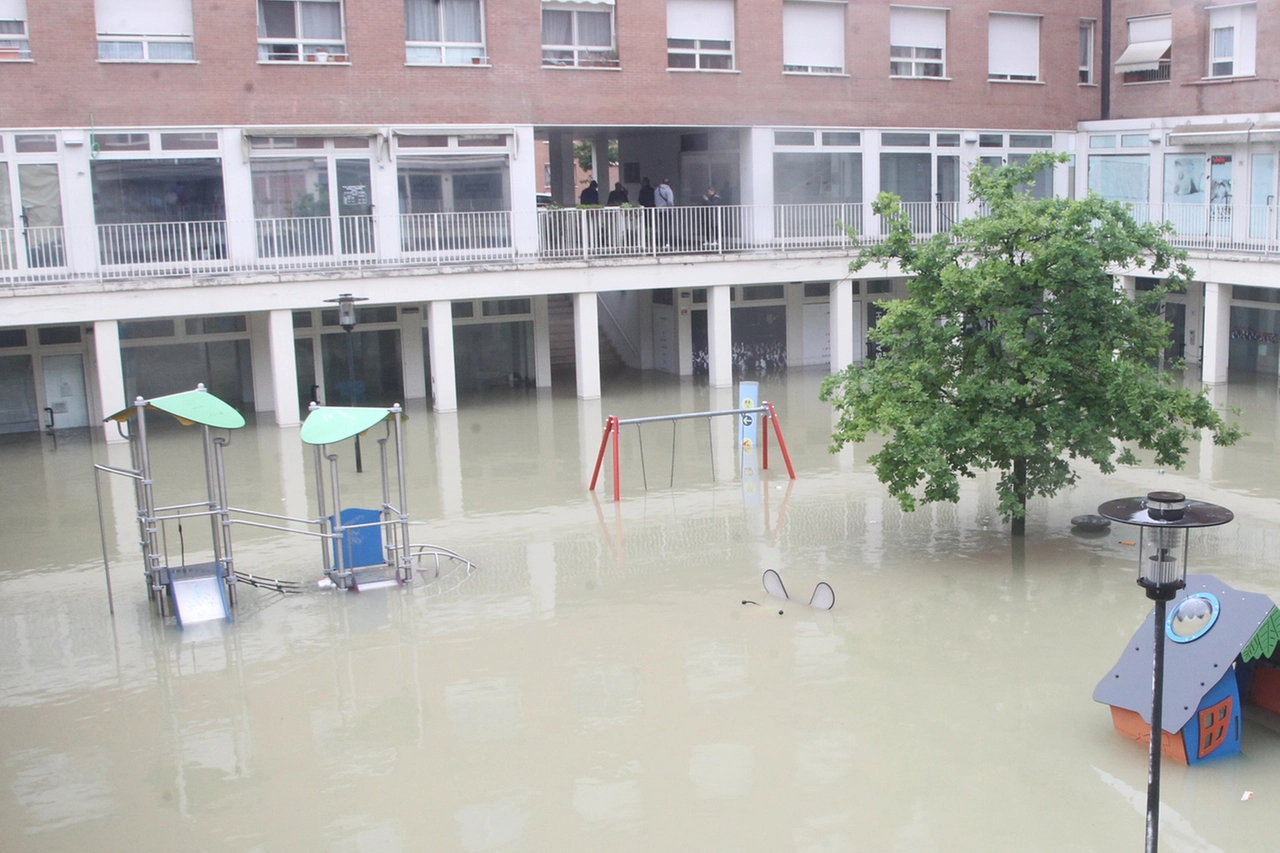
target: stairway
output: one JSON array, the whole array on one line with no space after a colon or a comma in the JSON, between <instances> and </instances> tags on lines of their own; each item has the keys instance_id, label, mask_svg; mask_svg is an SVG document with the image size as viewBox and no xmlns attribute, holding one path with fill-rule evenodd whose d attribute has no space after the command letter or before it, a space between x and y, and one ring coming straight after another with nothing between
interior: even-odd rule
<instances>
[{"instance_id":1,"label":"stairway","mask_svg":"<svg viewBox=\"0 0 1280 853\"><path fill-rule=\"evenodd\" d=\"M574 317L572 296L564 294L552 294L547 297L549 321L549 337L551 366L553 370L566 367L573 369L575 362ZM599 334L599 352L600 368L602 373L609 373L626 366L624 361L602 330Z\"/></svg>"}]
</instances>

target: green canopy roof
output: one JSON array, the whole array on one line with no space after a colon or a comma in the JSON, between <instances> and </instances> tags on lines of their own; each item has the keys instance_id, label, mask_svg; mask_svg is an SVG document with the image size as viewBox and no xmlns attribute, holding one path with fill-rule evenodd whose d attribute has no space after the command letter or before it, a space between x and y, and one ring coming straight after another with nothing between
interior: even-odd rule
<instances>
[{"instance_id":1,"label":"green canopy roof","mask_svg":"<svg viewBox=\"0 0 1280 853\"><path fill-rule=\"evenodd\" d=\"M172 415L185 425L199 424L217 428L236 429L245 426L245 419L236 409L200 386L193 390L159 397L144 401L144 409L163 411ZM104 419L106 421L126 422L136 414L137 406L131 406Z\"/></svg>"},{"instance_id":2,"label":"green canopy roof","mask_svg":"<svg viewBox=\"0 0 1280 853\"><path fill-rule=\"evenodd\" d=\"M301 428L300 437L306 444L319 445L335 443L364 432L392 415L388 408L350 407L319 407L311 411Z\"/></svg>"}]
</instances>

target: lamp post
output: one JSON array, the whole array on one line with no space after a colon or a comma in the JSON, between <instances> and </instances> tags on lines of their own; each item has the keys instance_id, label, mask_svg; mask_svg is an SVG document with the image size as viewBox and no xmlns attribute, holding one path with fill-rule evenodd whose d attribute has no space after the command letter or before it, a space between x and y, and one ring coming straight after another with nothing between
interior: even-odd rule
<instances>
[{"instance_id":1,"label":"lamp post","mask_svg":"<svg viewBox=\"0 0 1280 853\"><path fill-rule=\"evenodd\" d=\"M347 387L347 403L354 406L357 402L356 387L354 345L352 333L356 325L355 302L368 300L364 297L355 297L349 293L344 293L335 298L323 300L329 303L338 303L338 323L346 334L348 378ZM355 460L357 473L362 473L362 460L359 434L355 438Z\"/></svg>"},{"instance_id":2,"label":"lamp post","mask_svg":"<svg viewBox=\"0 0 1280 853\"><path fill-rule=\"evenodd\" d=\"M1215 504L1187 499L1183 493L1168 491L1152 491L1144 497L1123 498L1102 503L1097 514L1111 520L1139 527L1139 572L1137 582L1154 603L1154 629L1151 724L1146 823L1146 853L1156 853L1158 844L1160 766L1163 737L1162 724L1166 606L1186 584L1187 554L1190 529L1222 525L1233 520L1233 512Z\"/></svg>"}]
</instances>

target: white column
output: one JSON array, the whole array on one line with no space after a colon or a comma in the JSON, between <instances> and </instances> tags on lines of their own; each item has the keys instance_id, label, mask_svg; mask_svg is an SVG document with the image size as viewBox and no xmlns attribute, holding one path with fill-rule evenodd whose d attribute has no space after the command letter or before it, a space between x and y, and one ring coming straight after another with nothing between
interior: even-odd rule
<instances>
[{"instance_id":1,"label":"white column","mask_svg":"<svg viewBox=\"0 0 1280 853\"><path fill-rule=\"evenodd\" d=\"M227 224L228 260L240 264L251 263L257 256L254 226L252 191L252 180L247 153L247 143L239 129L225 129L222 134L222 146L225 153L221 160L225 190L224 206Z\"/></svg>"},{"instance_id":2,"label":"white column","mask_svg":"<svg viewBox=\"0 0 1280 853\"><path fill-rule=\"evenodd\" d=\"M405 399L425 399L427 395L427 382L424 359L423 330L422 318L418 305L400 309L400 326L402 374Z\"/></svg>"},{"instance_id":3,"label":"white column","mask_svg":"<svg viewBox=\"0 0 1280 853\"><path fill-rule=\"evenodd\" d=\"M773 153L773 129L757 127L744 132L742 139L746 149L742 153L743 160L741 168L743 178L742 204L752 206L751 236L758 241L767 241L773 238L774 217L771 212L774 204Z\"/></svg>"},{"instance_id":4,"label":"white column","mask_svg":"<svg viewBox=\"0 0 1280 853\"><path fill-rule=\"evenodd\" d=\"M269 312L250 312L247 317L250 346L250 362L255 412L275 412L275 397L273 389L273 375L272 360L275 354L271 349L269 326Z\"/></svg>"},{"instance_id":5,"label":"white column","mask_svg":"<svg viewBox=\"0 0 1280 853\"><path fill-rule=\"evenodd\" d=\"M730 285L718 285L708 288L707 312L709 385L715 388L732 386L733 378Z\"/></svg>"},{"instance_id":6,"label":"white column","mask_svg":"<svg viewBox=\"0 0 1280 853\"><path fill-rule=\"evenodd\" d=\"M574 317L575 362L577 386L577 396L581 399L598 399L601 394L600 363L599 358L599 330L597 297L595 293L575 293L573 297Z\"/></svg>"},{"instance_id":7,"label":"white column","mask_svg":"<svg viewBox=\"0 0 1280 853\"><path fill-rule=\"evenodd\" d=\"M599 136L592 139L592 178L597 181L600 194L600 200L603 205L607 197L608 191L612 188L610 164L608 154L610 139L606 136Z\"/></svg>"},{"instance_id":8,"label":"white column","mask_svg":"<svg viewBox=\"0 0 1280 853\"><path fill-rule=\"evenodd\" d=\"M550 323L547 294L532 296L532 306L534 334L535 376L536 387L550 387L552 382L551 371Z\"/></svg>"},{"instance_id":9,"label":"white column","mask_svg":"<svg viewBox=\"0 0 1280 853\"><path fill-rule=\"evenodd\" d=\"M853 293L852 281L847 278L832 284L829 292L830 306L830 368L833 373L842 370L854 362Z\"/></svg>"},{"instance_id":10,"label":"white column","mask_svg":"<svg viewBox=\"0 0 1280 853\"><path fill-rule=\"evenodd\" d=\"M298 426L301 422L297 376L296 353L291 309L271 310L267 318L269 355L269 368L276 425L283 427ZM255 363L254 368L256 376L258 368Z\"/></svg>"},{"instance_id":11,"label":"white column","mask_svg":"<svg viewBox=\"0 0 1280 853\"><path fill-rule=\"evenodd\" d=\"M604 430L604 417L600 397L580 400L577 407L578 442L580 458L579 481L584 489L590 483ZM602 489L601 483L609 483L608 490L612 490L611 454L607 450L597 487L599 495L607 494Z\"/></svg>"},{"instance_id":12,"label":"white column","mask_svg":"<svg viewBox=\"0 0 1280 853\"><path fill-rule=\"evenodd\" d=\"M428 342L431 370L431 384L434 412L452 412L457 410L457 397L451 302L447 301L428 302Z\"/></svg>"},{"instance_id":13,"label":"white column","mask_svg":"<svg viewBox=\"0 0 1280 853\"><path fill-rule=\"evenodd\" d=\"M399 183L396 165L390 154L390 149L394 142L392 137L379 135L374 140L377 149L371 171L371 197L375 234L375 248L377 257L381 259L394 259L401 255L399 196Z\"/></svg>"},{"instance_id":14,"label":"white column","mask_svg":"<svg viewBox=\"0 0 1280 853\"><path fill-rule=\"evenodd\" d=\"M90 273L96 271L98 266L98 244L94 218L93 196L90 175L90 134L85 133L81 136L87 144L63 147L63 162L59 177L61 196L61 203L66 249L66 263L71 270L81 273Z\"/></svg>"},{"instance_id":15,"label":"white column","mask_svg":"<svg viewBox=\"0 0 1280 853\"><path fill-rule=\"evenodd\" d=\"M511 162L510 177L512 208L512 240L516 255L536 255L539 247L536 196L542 185L542 176L539 172L536 143L532 126L516 126L514 135L515 147Z\"/></svg>"},{"instance_id":16,"label":"white column","mask_svg":"<svg viewBox=\"0 0 1280 853\"><path fill-rule=\"evenodd\" d=\"M1206 282L1204 294L1204 320L1202 362L1202 381L1207 384L1226 383L1229 357L1231 286L1212 282Z\"/></svg>"},{"instance_id":17,"label":"white column","mask_svg":"<svg viewBox=\"0 0 1280 853\"><path fill-rule=\"evenodd\" d=\"M127 404L125 394L122 359L120 350L118 321L112 320L94 322L94 352L98 385L98 397L101 407L100 420L124 409ZM118 442L125 441L114 423L103 424L104 436L107 442Z\"/></svg>"},{"instance_id":18,"label":"white column","mask_svg":"<svg viewBox=\"0 0 1280 853\"><path fill-rule=\"evenodd\" d=\"M1200 282L1191 281L1188 286L1185 298L1185 361L1188 366L1198 366L1202 363L1204 285Z\"/></svg>"}]
</instances>

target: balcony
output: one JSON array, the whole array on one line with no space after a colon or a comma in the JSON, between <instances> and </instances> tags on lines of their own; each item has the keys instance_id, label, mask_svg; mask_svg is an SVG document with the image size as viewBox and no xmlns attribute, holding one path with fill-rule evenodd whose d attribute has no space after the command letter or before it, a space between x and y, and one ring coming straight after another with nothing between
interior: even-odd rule
<instances>
[{"instance_id":1,"label":"balcony","mask_svg":"<svg viewBox=\"0 0 1280 853\"><path fill-rule=\"evenodd\" d=\"M843 254L882 240L888 228L865 203L758 206L736 205L660 208L620 207L287 218L98 225L90 227L0 228L0 286L167 277L209 278L297 272L409 270L485 264L519 266L546 263L609 263L684 255L711 257L798 253ZM1211 205L1132 205L1137 220L1170 222L1174 244L1191 252L1275 259L1280 253L1280 208L1273 206ZM908 202L901 205L920 240L949 231L957 220L972 213L956 202Z\"/></svg>"}]
</instances>

